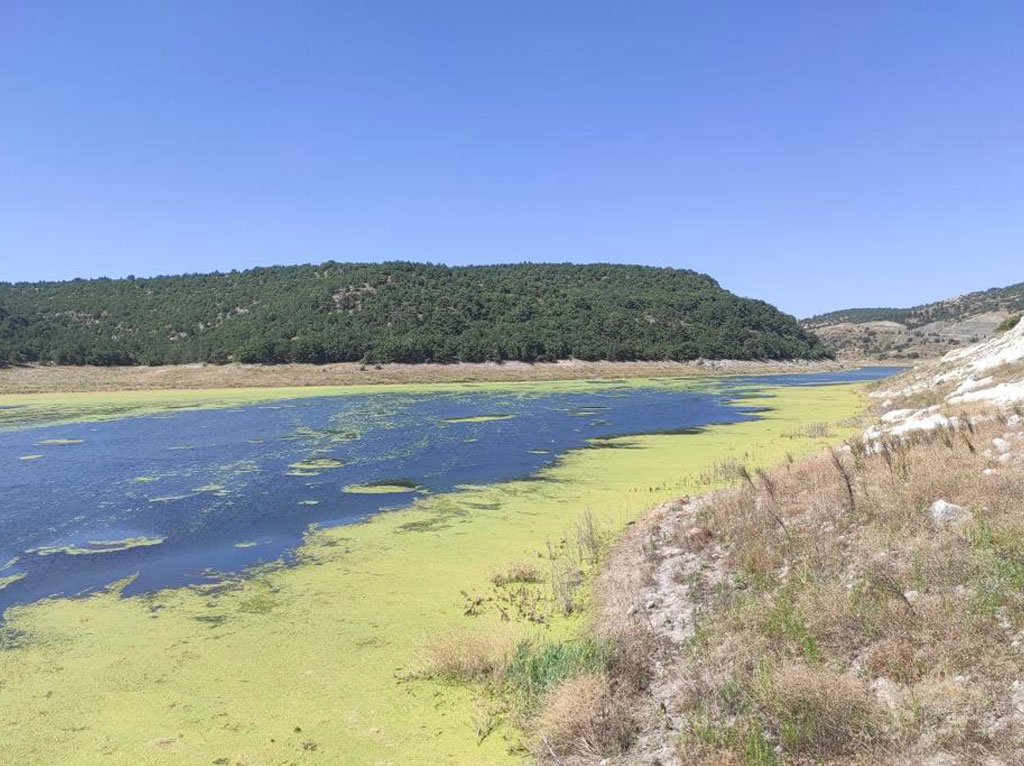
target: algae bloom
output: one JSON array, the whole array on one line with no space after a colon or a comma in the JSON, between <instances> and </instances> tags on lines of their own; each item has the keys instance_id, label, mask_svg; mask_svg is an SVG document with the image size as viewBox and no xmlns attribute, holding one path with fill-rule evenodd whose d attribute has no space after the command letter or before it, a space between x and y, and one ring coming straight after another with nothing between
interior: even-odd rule
<instances>
[{"instance_id":1,"label":"algae bloom","mask_svg":"<svg viewBox=\"0 0 1024 766\"><path fill-rule=\"evenodd\" d=\"M0 577L0 591L12 584L26 577L27 573L16 573L11 575Z\"/></svg>"},{"instance_id":2,"label":"algae bloom","mask_svg":"<svg viewBox=\"0 0 1024 766\"><path fill-rule=\"evenodd\" d=\"M346 465L343 461L332 458L316 458L311 460L300 461L290 464L286 475L293 476L318 476L321 471L338 468Z\"/></svg>"},{"instance_id":3,"label":"algae bloom","mask_svg":"<svg viewBox=\"0 0 1024 766\"><path fill-rule=\"evenodd\" d=\"M57 546L45 546L25 551L29 553L34 553L40 556L47 556L61 553L69 555L84 555L117 552L140 547L148 547L162 544L167 539L164 537L136 537L117 540L88 540L84 546L77 545Z\"/></svg>"},{"instance_id":4,"label":"algae bloom","mask_svg":"<svg viewBox=\"0 0 1024 766\"><path fill-rule=\"evenodd\" d=\"M411 493L420 491L420 487L413 482L397 481L392 482L387 482L356 484L347 485L342 491L349 494L380 494Z\"/></svg>"},{"instance_id":5,"label":"algae bloom","mask_svg":"<svg viewBox=\"0 0 1024 766\"><path fill-rule=\"evenodd\" d=\"M516 415L507 414L486 414L471 416L445 418L442 422L451 423L472 423L507 420L513 419Z\"/></svg>"}]
</instances>

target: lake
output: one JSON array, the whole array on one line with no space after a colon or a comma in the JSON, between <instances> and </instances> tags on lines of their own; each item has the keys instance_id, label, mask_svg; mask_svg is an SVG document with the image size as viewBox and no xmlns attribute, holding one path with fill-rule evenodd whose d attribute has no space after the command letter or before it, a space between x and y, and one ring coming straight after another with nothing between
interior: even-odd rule
<instances>
[{"instance_id":1,"label":"lake","mask_svg":"<svg viewBox=\"0 0 1024 766\"><path fill-rule=\"evenodd\" d=\"M311 527L353 523L459 488L533 477L571 450L608 448L614 436L671 433L756 419L759 408L749 402L759 388L844 383L885 378L897 368L867 368L856 371L701 380L613 381L540 386L488 385L412 393L381 387L380 392L279 400L220 409L201 409L100 421L12 428L0 434L0 609L50 596L86 594L128 576L136 576L124 594L204 581L290 555Z\"/></svg>"}]
</instances>

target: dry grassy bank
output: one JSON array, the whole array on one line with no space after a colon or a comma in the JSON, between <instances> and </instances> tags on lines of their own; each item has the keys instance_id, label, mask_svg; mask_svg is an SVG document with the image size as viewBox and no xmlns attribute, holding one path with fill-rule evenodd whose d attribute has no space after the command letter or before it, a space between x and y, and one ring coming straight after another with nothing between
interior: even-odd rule
<instances>
[{"instance_id":1,"label":"dry grassy bank","mask_svg":"<svg viewBox=\"0 0 1024 766\"><path fill-rule=\"evenodd\" d=\"M1024 435L1021 413L989 411L947 428L884 440L871 449L861 442L765 472L738 471L739 484L696 501L670 503L657 508L615 545L597 581L591 637L613 643L633 661L607 664L587 681L575 679L551 692L529 724L540 762L564 764L789 764L1020 763L1024 757ZM594 731L627 731L626 737L594 738ZM617 721L607 722L613 704Z\"/></svg>"},{"instance_id":2,"label":"dry grassy bank","mask_svg":"<svg viewBox=\"0 0 1024 766\"><path fill-rule=\"evenodd\" d=\"M327 386L407 383L484 382L634 378L799 372L853 368L861 365L830 362L772 362L716 361L684 363L672 362L590 362L568 361L530 364L522 362L492 363L360 365L356 363L257 365L230 364L220 365L193 364L146 367L89 367L28 365L0 368L0 394L261 387Z\"/></svg>"}]
</instances>

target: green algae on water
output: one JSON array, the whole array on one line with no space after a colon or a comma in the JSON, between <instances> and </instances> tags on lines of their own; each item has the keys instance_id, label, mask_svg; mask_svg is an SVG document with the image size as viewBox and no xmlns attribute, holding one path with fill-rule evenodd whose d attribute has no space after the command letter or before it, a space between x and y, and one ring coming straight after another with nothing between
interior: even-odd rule
<instances>
[{"instance_id":1,"label":"green algae on water","mask_svg":"<svg viewBox=\"0 0 1024 766\"><path fill-rule=\"evenodd\" d=\"M37 442L38 445L55 446L67 446L80 444L84 442L84 439L53 438L55 439L48 439Z\"/></svg>"},{"instance_id":2,"label":"green algae on water","mask_svg":"<svg viewBox=\"0 0 1024 766\"><path fill-rule=\"evenodd\" d=\"M390 481L388 482L375 482L359 484L353 484L345 486L342 491L349 494L383 494L419 492L421 489L418 485L412 482L402 481Z\"/></svg>"},{"instance_id":3,"label":"green algae on water","mask_svg":"<svg viewBox=\"0 0 1024 766\"><path fill-rule=\"evenodd\" d=\"M307 741L322 761L362 766L392 764L517 766L526 759L513 750L517 736L504 725L480 741L475 723L481 701L476 690L416 676L423 645L452 630L491 630L503 625L496 608L467 618L462 593L487 595L495 565L538 558L547 544L571 531L585 508L603 528L616 531L657 503L721 484L704 478L714 466L731 457L755 469L818 449L820 441L780 437L812 422L831 422L839 440L855 432L840 423L864 406L856 386L771 389L770 409L758 420L706 428L699 433L629 437L630 449L576 449L538 474L548 481L501 483L419 498L413 506L360 523L312 530L296 553L297 565L260 569L256 575L213 582L210 589L174 588L127 598L106 592L79 599L55 598L6 610L9 628L33 640L13 650L0 650L0 728L4 733L4 757L14 763L210 763L226 758L253 763L297 762L309 756ZM572 638L583 617L577 616L543 625L522 625L525 637L546 640ZM273 609L262 610L268 593L273 595ZM40 719L53 737L40 737Z\"/></svg>"},{"instance_id":4,"label":"green algae on water","mask_svg":"<svg viewBox=\"0 0 1024 766\"><path fill-rule=\"evenodd\" d=\"M32 461L40 459L44 457L42 454L26 454L28 455L23 455L18 458L21 461Z\"/></svg>"},{"instance_id":5,"label":"green algae on water","mask_svg":"<svg viewBox=\"0 0 1024 766\"><path fill-rule=\"evenodd\" d=\"M227 490L223 485L212 483L197 487L192 490L193 493L209 493L221 496L229 494Z\"/></svg>"},{"instance_id":6,"label":"green algae on water","mask_svg":"<svg viewBox=\"0 0 1024 766\"><path fill-rule=\"evenodd\" d=\"M27 573L16 573L14 574L0 577L0 590L1 590L27 577Z\"/></svg>"},{"instance_id":7,"label":"green algae on water","mask_svg":"<svg viewBox=\"0 0 1024 766\"><path fill-rule=\"evenodd\" d=\"M332 458L315 458L290 464L287 475L310 476L318 475L320 471L332 469L341 467L345 465L343 461Z\"/></svg>"},{"instance_id":8,"label":"green algae on water","mask_svg":"<svg viewBox=\"0 0 1024 766\"><path fill-rule=\"evenodd\" d=\"M34 553L40 556L46 556L58 554L75 555L86 555L116 552L141 547L148 547L162 544L167 537L135 537L118 540L88 540L84 546L73 545L61 546L45 546L28 550L26 553Z\"/></svg>"},{"instance_id":9,"label":"green algae on water","mask_svg":"<svg viewBox=\"0 0 1024 766\"><path fill-rule=\"evenodd\" d=\"M442 422L451 423L475 423L508 420L513 419L516 415L504 413L506 414L486 414L471 416L444 418Z\"/></svg>"},{"instance_id":10,"label":"green algae on water","mask_svg":"<svg viewBox=\"0 0 1024 766\"><path fill-rule=\"evenodd\" d=\"M188 495L171 495L167 496L161 496L147 499L149 503L164 503L173 502L184 499L188 497Z\"/></svg>"}]
</instances>

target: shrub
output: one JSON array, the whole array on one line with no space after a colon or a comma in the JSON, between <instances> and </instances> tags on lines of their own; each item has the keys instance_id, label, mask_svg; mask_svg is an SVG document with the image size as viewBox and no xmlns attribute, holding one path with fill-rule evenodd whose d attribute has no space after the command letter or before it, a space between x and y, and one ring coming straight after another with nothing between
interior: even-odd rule
<instances>
[{"instance_id":1,"label":"shrub","mask_svg":"<svg viewBox=\"0 0 1024 766\"><path fill-rule=\"evenodd\" d=\"M1014 329L1019 323L1022 317L1022 315L1018 313L1010 316L1003 320L997 327L995 331L997 333L1002 333Z\"/></svg>"},{"instance_id":2,"label":"shrub","mask_svg":"<svg viewBox=\"0 0 1024 766\"><path fill-rule=\"evenodd\" d=\"M453 631L429 645L421 652L426 675L457 682L481 681L501 678L521 639L515 632L508 630L486 631Z\"/></svg>"},{"instance_id":3,"label":"shrub","mask_svg":"<svg viewBox=\"0 0 1024 766\"><path fill-rule=\"evenodd\" d=\"M624 699L615 695L607 677L599 673L585 673L563 682L546 694L533 726L536 740L533 746L538 755L606 757L623 753L635 737L637 727Z\"/></svg>"},{"instance_id":4,"label":"shrub","mask_svg":"<svg viewBox=\"0 0 1024 766\"><path fill-rule=\"evenodd\" d=\"M826 669L795 664L784 666L761 682L758 692L761 704L767 712L784 748L794 755L810 755L820 760L854 752L869 741L877 727L878 713L864 685L852 676L838 674Z\"/></svg>"}]
</instances>

